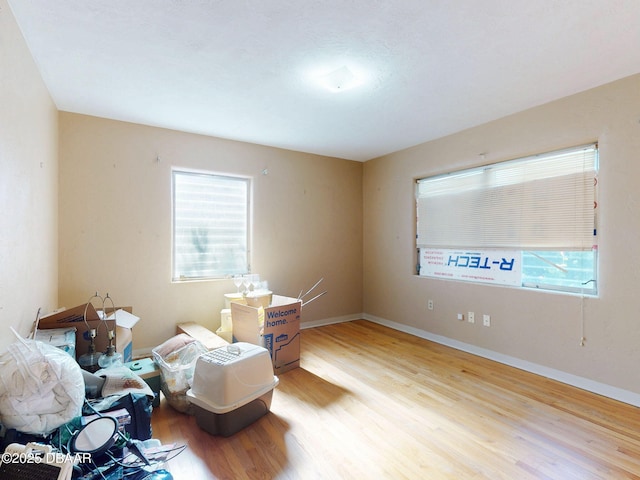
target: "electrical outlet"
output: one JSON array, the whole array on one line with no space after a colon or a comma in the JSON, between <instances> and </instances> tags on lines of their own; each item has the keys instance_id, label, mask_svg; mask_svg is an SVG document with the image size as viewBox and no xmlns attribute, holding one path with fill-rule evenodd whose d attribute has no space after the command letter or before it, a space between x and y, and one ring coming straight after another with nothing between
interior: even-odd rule
<instances>
[{"instance_id":1,"label":"electrical outlet","mask_svg":"<svg viewBox=\"0 0 640 480\"><path fill-rule=\"evenodd\" d=\"M474 316L474 312L470 311L469 310L467 318L469 323L474 323L475 321Z\"/></svg>"},{"instance_id":2,"label":"electrical outlet","mask_svg":"<svg viewBox=\"0 0 640 480\"><path fill-rule=\"evenodd\" d=\"M433 300L429 299L431 300L428 300L428 304L427 306L428 310L433 310L434 306L434 304Z\"/></svg>"},{"instance_id":3,"label":"electrical outlet","mask_svg":"<svg viewBox=\"0 0 640 480\"><path fill-rule=\"evenodd\" d=\"M491 320L490 315L486 314L483 314L483 325L487 327L490 327L491 323Z\"/></svg>"}]
</instances>

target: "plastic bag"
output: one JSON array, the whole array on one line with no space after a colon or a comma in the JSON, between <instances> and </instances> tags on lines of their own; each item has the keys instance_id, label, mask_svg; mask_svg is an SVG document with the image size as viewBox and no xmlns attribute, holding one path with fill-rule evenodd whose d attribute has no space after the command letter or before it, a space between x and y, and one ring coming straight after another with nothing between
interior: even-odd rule
<instances>
[{"instance_id":1,"label":"plastic bag","mask_svg":"<svg viewBox=\"0 0 640 480\"><path fill-rule=\"evenodd\" d=\"M39 341L22 338L8 346L7 350L0 354L0 421L6 428L13 428L21 432L46 435L81 414L85 393L84 382L80 367L70 355L62 350Z\"/></svg>"},{"instance_id":2,"label":"plastic bag","mask_svg":"<svg viewBox=\"0 0 640 480\"><path fill-rule=\"evenodd\" d=\"M161 378L161 389L168 403L177 410L186 413L190 413L190 403L187 398L186 393L191 386L196 362L199 356L208 351L206 347L198 341L182 334L169 340L152 350L155 362L160 366ZM185 336L188 342L184 341Z\"/></svg>"}]
</instances>

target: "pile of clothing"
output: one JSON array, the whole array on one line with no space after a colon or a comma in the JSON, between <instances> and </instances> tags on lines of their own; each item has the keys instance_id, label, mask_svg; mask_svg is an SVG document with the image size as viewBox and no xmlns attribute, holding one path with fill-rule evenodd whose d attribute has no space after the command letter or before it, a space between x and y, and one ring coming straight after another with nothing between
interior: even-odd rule
<instances>
[{"instance_id":1,"label":"pile of clothing","mask_svg":"<svg viewBox=\"0 0 640 480\"><path fill-rule=\"evenodd\" d=\"M67 353L57 348L35 340L20 339L8 347L0 356L0 423L7 428L12 428L22 432L38 434L48 434L73 418L80 415L85 397L85 385L81 369L75 360Z\"/></svg>"}]
</instances>

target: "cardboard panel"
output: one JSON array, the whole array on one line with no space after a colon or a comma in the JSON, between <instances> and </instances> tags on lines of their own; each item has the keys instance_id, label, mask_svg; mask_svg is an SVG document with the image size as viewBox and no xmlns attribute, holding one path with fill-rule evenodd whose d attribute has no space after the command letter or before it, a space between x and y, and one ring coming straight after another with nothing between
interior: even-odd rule
<instances>
[{"instance_id":1,"label":"cardboard panel","mask_svg":"<svg viewBox=\"0 0 640 480\"><path fill-rule=\"evenodd\" d=\"M228 344L228 342L205 327L194 322L185 322L177 325L177 334L184 333L198 340L209 350L224 346Z\"/></svg>"}]
</instances>

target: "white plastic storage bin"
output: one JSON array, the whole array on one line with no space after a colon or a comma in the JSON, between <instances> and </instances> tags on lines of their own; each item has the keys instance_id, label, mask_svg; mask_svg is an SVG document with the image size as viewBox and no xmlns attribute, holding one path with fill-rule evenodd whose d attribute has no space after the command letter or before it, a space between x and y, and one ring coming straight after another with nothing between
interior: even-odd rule
<instances>
[{"instance_id":1,"label":"white plastic storage bin","mask_svg":"<svg viewBox=\"0 0 640 480\"><path fill-rule=\"evenodd\" d=\"M263 347L243 342L239 342L234 344L212 350L200 356L196 363L191 390L187 390L187 397L191 404L198 426L212 435L230 436L252 423L267 413L270 409L273 391L279 380L274 374L269 352Z\"/></svg>"}]
</instances>

